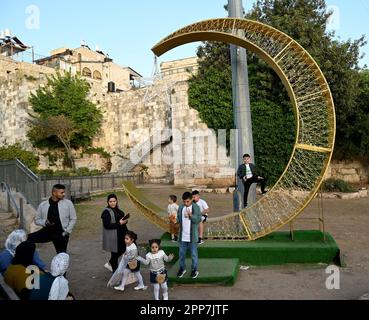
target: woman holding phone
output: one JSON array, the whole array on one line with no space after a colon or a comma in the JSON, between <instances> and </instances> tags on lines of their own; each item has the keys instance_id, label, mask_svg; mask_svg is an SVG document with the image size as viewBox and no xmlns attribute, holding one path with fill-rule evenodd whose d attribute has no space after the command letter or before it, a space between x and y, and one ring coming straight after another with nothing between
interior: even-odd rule
<instances>
[{"instance_id":1,"label":"woman holding phone","mask_svg":"<svg viewBox=\"0 0 369 320\"><path fill-rule=\"evenodd\" d=\"M108 263L105 264L105 268L106 268L112 272L115 272L118 267L118 261L121 255L126 251L126 247L124 239L127 231L128 231L127 226L129 214L126 215L118 206L118 200L116 194L110 194L107 199L107 206L102 213L101 217L103 224L103 250L111 253L111 257Z\"/></svg>"}]
</instances>

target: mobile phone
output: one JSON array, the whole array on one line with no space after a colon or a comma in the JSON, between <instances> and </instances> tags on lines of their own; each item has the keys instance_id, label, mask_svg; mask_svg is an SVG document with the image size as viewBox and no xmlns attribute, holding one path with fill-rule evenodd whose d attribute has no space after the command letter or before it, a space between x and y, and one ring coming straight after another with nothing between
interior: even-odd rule
<instances>
[{"instance_id":1,"label":"mobile phone","mask_svg":"<svg viewBox=\"0 0 369 320\"><path fill-rule=\"evenodd\" d=\"M128 214L123 217L123 220L127 220L130 216L129 212Z\"/></svg>"}]
</instances>

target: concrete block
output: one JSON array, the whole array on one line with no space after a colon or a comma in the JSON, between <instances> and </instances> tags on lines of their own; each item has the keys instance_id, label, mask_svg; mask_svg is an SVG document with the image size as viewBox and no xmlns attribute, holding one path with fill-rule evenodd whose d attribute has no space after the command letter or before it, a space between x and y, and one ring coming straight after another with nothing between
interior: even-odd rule
<instances>
[{"instance_id":1,"label":"concrete block","mask_svg":"<svg viewBox=\"0 0 369 320\"><path fill-rule=\"evenodd\" d=\"M340 199L345 200L352 200L359 199L360 197L360 196L359 192L354 192L356 193L339 193L338 196Z\"/></svg>"}]
</instances>

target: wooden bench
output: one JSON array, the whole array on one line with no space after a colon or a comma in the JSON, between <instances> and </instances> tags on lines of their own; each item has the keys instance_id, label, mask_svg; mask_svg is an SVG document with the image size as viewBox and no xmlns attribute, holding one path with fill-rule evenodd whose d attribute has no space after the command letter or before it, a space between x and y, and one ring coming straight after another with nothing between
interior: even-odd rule
<instances>
[{"instance_id":1,"label":"wooden bench","mask_svg":"<svg viewBox=\"0 0 369 320\"><path fill-rule=\"evenodd\" d=\"M20 299L13 289L6 284L2 275L0 273L0 295L6 300L20 300Z\"/></svg>"}]
</instances>

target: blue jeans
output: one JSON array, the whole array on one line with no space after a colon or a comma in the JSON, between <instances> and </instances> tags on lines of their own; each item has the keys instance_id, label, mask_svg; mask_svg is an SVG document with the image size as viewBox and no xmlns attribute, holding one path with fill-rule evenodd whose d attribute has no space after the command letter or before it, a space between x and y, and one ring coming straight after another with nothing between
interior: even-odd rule
<instances>
[{"instance_id":1,"label":"blue jeans","mask_svg":"<svg viewBox=\"0 0 369 320\"><path fill-rule=\"evenodd\" d=\"M186 260L185 262L187 250L190 250L191 254L192 262L192 270L196 270L197 272L198 266L198 258L197 243L185 242L180 241L179 246L179 255L180 265L180 269L185 270L186 268Z\"/></svg>"}]
</instances>

